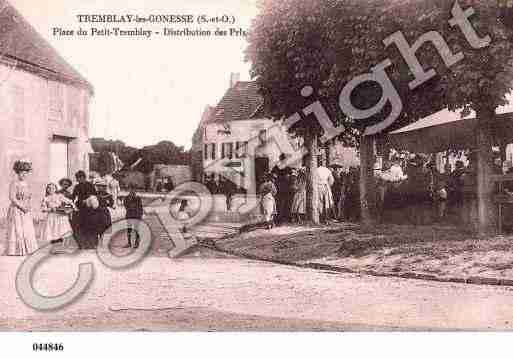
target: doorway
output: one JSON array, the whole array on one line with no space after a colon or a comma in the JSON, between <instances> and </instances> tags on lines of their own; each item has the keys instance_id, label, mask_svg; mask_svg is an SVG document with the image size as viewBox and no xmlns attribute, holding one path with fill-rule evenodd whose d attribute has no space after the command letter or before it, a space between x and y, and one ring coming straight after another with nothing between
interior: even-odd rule
<instances>
[{"instance_id":1,"label":"doorway","mask_svg":"<svg viewBox=\"0 0 513 359\"><path fill-rule=\"evenodd\" d=\"M269 172L270 168L269 169L270 163L269 158L267 157L256 157L255 160L255 172L256 186L257 190L264 181L264 175Z\"/></svg>"},{"instance_id":2,"label":"doorway","mask_svg":"<svg viewBox=\"0 0 513 359\"><path fill-rule=\"evenodd\" d=\"M49 173L49 178L51 182L56 183L63 178L69 177L69 155L68 151L69 141L67 138L57 137L55 135L50 143Z\"/></svg>"}]
</instances>

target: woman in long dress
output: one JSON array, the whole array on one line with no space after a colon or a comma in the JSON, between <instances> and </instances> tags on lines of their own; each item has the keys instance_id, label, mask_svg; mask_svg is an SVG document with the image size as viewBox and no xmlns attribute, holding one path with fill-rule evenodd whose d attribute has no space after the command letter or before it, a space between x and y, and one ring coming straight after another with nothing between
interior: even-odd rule
<instances>
[{"instance_id":1,"label":"woman in long dress","mask_svg":"<svg viewBox=\"0 0 513 359\"><path fill-rule=\"evenodd\" d=\"M265 182L261 186L259 190L261 197L261 203L262 211L264 215L265 224L267 229L271 229L274 225L274 217L277 211L275 197L277 193L276 187L272 180L273 177L272 174L267 174Z\"/></svg>"},{"instance_id":2,"label":"woman in long dress","mask_svg":"<svg viewBox=\"0 0 513 359\"><path fill-rule=\"evenodd\" d=\"M295 186L295 191L292 203L291 210L293 217L297 224L302 224L306 213L306 193L307 177L305 169L301 169L298 174Z\"/></svg>"},{"instance_id":3,"label":"woman in long dress","mask_svg":"<svg viewBox=\"0 0 513 359\"><path fill-rule=\"evenodd\" d=\"M331 189L334 183L334 179L332 173L327 167L321 166L317 168L316 174L317 178L318 194L318 208L320 219L322 223L327 223L328 220L333 213L333 209L334 205L333 197Z\"/></svg>"},{"instance_id":4,"label":"woman in long dress","mask_svg":"<svg viewBox=\"0 0 513 359\"><path fill-rule=\"evenodd\" d=\"M62 243L65 245L69 245L69 240L73 232L71 226L69 218L69 213L74 209L73 201L65 197L62 193L58 193L56 184L51 183L46 186L46 195L42 203L42 211L47 214L47 215L41 239L47 243L55 244L56 243ZM68 239L67 242L63 240Z\"/></svg>"},{"instance_id":5,"label":"woman in long dress","mask_svg":"<svg viewBox=\"0 0 513 359\"><path fill-rule=\"evenodd\" d=\"M10 204L7 215L7 242L6 255L13 256L24 256L29 255L38 250L38 244L36 239L32 213L31 212L31 196L26 179L27 176L32 169L31 163L27 161L16 161L13 168L17 178L10 184L9 195Z\"/></svg>"}]
</instances>

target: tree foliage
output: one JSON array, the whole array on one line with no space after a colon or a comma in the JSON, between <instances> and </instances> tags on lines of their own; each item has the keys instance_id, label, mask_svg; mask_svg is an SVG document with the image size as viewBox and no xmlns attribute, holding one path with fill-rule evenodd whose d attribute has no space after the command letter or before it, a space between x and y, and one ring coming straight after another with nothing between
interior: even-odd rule
<instances>
[{"instance_id":1,"label":"tree foliage","mask_svg":"<svg viewBox=\"0 0 513 359\"><path fill-rule=\"evenodd\" d=\"M183 146L176 146L173 142L167 141L162 141L154 145L144 147L139 149L125 145L123 141L111 141L100 138L94 138L90 140L94 151L100 153L105 153L112 152L117 154L123 163L127 166L131 165L140 159L142 159L138 168L142 172L147 173L151 172L155 164L174 165L187 165L190 161L190 152L185 150Z\"/></svg>"},{"instance_id":2,"label":"tree foliage","mask_svg":"<svg viewBox=\"0 0 513 359\"><path fill-rule=\"evenodd\" d=\"M123 163L127 164L130 160L138 151L138 149L133 147L127 146L124 142L117 140L106 140L102 138L91 138L90 142L94 152L101 153L116 153L120 159Z\"/></svg>"},{"instance_id":3,"label":"tree foliage","mask_svg":"<svg viewBox=\"0 0 513 359\"><path fill-rule=\"evenodd\" d=\"M252 64L251 73L260 86L267 112L278 118L300 112L316 100L320 100L335 125L343 124L347 130L340 135L347 142L357 142L363 129L386 119L394 108L390 104L368 119L352 121L343 114L338 104L341 91L354 77L371 72L371 68L388 59L392 64L385 69L403 104L399 118L384 132L397 129L444 108L451 110L463 109L465 114L474 109L479 117L479 128L476 133L476 143L480 150L478 157L478 180L480 227L485 225L485 213L491 210L484 205L487 189L487 152L491 152L491 131L484 131L482 125L493 118L495 108L506 103L506 94L511 90L513 79L512 63L513 45L513 30L510 23L504 20L503 11L499 6L502 1L482 0L261 0L259 14L252 25L246 57ZM426 41L415 54L424 70L434 69L437 75L411 90L410 84L415 78L410 68L395 44L385 45L383 40L400 31L410 46L424 35L433 31L440 35L448 45L452 54L463 53L463 59L448 67L434 45ZM475 12L469 19L479 38L490 37L491 43L484 48L474 49L459 27L451 27L449 20L453 17L451 11L456 3L465 11L472 5ZM366 138L361 145L363 152L362 160L361 195L362 216L367 222L369 204L372 197L367 189L371 188L372 141ZM367 81L356 88L351 97L352 104L358 109L371 109L383 95L381 86ZM299 134L314 134L318 137L322 132L316 120L304 118L291 129ZM313 86L315 95L305 98L300 94L304 86ZM314 161L309 161L310 173L315 168ZM316 187L309 178L309 192ZM307 202L313 203L314 194Z\"/></svg>"},{"instance_id":4,"label":"tree foliage","mask_svg":"<svg viewBox=\"0 0 513 359\"><path fill-rule=\"evenodd\" d=\"M260 5L260 12L253 24L246 56L252 64L252 74L260 85L268 111L278 117L301 111L306 105L314 102L314 98L303 99L299 92L306 85L314 86L317 98L326 105L333 121L344 123L348 128L360 130L365 126L381 120L391 111L388 105L379 115L357 123L346 120L338 107L338 97L343 87L356 76L370 72L371 68L389 57L393 65L386 70L398 91L404 106L401 116L389 130L396 129L446 107L451 110L493 108L506 103L505 94L510 91L513 80L512 62L513 44L512 30L498 19L499 11L497 2L488 0L459 0L462 10L472 6L476 13L469 19L480 37L491 36L491 45L482 49L472 49L460 29L449 25L454 0L263 0ZM448 69L433 45L427 43L416 53L425 70L432 68L436 70L437 76L411 91L408 85L414 78L396 46L385 47L383 40L397 31L402 31L409 44L413 44L421 35L433 30L437 31L447 42L453 53L462 52L465 58ZM367 83L354 91L353 102L358 108L368 108L374 105L381 95L381 89L377 86ZM313 121L304 121L298 125L300 130L319 129ZM350 137L355 136L353 132L343 134Z\"/></svg>"}]
</instances>

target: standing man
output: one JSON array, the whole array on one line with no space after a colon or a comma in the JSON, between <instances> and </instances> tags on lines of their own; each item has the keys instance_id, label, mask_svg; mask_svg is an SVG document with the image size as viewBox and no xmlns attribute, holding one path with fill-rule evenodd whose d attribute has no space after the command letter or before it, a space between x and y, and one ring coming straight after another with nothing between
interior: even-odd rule
<instances>
[{"instance_id":1,"label":"standing man","mask_svg":"<svg viewBox=\"0 0 513 359\"><path fill-rule=\"evenodd\" d=\"M223 178L220 185L221 191L221 193L225 195L226 197L226 206L228 211L231 211L231 202L232 198L236 191L235 184L230 180L226 178Z\"/></svg>"}]
</instances>

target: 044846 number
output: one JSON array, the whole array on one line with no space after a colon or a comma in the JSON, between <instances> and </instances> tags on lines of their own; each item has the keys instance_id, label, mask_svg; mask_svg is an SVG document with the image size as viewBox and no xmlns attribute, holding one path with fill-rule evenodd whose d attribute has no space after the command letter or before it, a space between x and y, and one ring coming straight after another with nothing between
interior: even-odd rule
<instances>
[{"instance_id":1,"label":"044846 number","mask_svg":"<svg viewBox=\"0 0 513 359\"><path fill-rule=\"evenodd\" d=\"M65 346L61 343L34 343L33 346L33 351L44 351L48 352L59 351L63 351Z\"/></svg>"}]
</instances>

